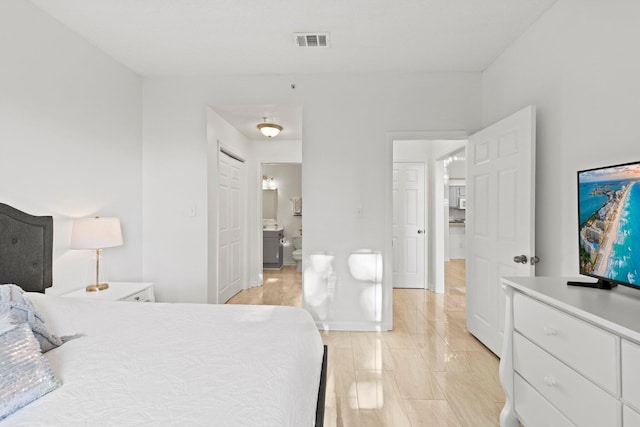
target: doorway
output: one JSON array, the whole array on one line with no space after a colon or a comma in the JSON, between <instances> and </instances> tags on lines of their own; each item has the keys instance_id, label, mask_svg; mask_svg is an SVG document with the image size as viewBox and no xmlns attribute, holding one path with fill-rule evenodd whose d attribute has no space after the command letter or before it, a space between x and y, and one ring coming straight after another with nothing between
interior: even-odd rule
<instances>
[{"instance_id":1,"label":"doorway","mask_svg":"<svg viewBox=\"0 0 640 427\"><path fill-rule=\"evenodd\" d=\"M466 259L465 229L466 223L466 147L447 156L443 161L444 165L445 201L444 200L446 220L444 225L448 227L448 239L445 239L448 243L445 250L447 260Z\"/></svg>"},{"instance_id":2,"label":"doorway","mask_svg":"<svg viewBox=\"0 0 640 427\"><path fill-rule=\"evenodd\" d=\"M445 221L448 226L448 206L444 206L445 200L448 200L448 192L445 198L444 164L440 159L447 154L465 147L466 133L433 134L425 132L420 134L423 138L415 138L410 135L398 135L391 142L393 168L390 179L392 186L392 206L390 217L392 232L392 246L390 250L392 257L393 287L407 287L397 274L402 266L410 266L423 269L424 275L421 286L414 286L424 289L428 289L438 293L445 293L445 260L444 253L445 235L449 233L444 228ZM424 210L424 217L423 227L415 227L410 236L421 236L424 250L421 255L415 257L416 251L408 251L398 250L406 248L406 243L399 248L399 244L395 239L397 224L396 218L401 211L396 210L400 198L398 179L401 175L397 167L400 163L414 164L418 162L423 164L424 172L422 194ZM408 258L407 253L420 264L414 266ZM419 197L414 197L411 203L418 203Z\"/></svg>"},{"instance_id":3,"label":"doorway","mask_svg":"<svg viewBox=\"0 0 640 427\"><path fill-rule=\"evenodd\" d=\"M438 182L442 189L440 198L435 204L443 207L441 219L438 223L438 227L441 231L443 238L435 251L443 254L439 262L444 274L444 292L447 296L449 304L464 309L466 292L466 147L454 151L446 154L438 159L440 178Z\"/></svg>"},{"instance_id":4,"label":"doorway","mask_svg":"<svg viewBox=\"0 0 640 427\"><path fill-rule=\"evenodd\" d=\"M281 269L287 267L293 267L297 269L301 257L302 215L302 163L277 163L261 163L261 174L262 178L259 191L262 197L261 209L263 249L262 258L263 269Z\"/></svg>"},{"instance_id":5,"label":"doorway","mask_svg":"<svg viewBox=\"0 0 640 427\"><path fill-rule=\"evenodd\" d=\"M207 108L207 136L210 148L210 161L217 165L217 147L219 140L224 139L225 147L242 156L246 161L245 168L244 225L245 232L243 266L243 288L257 287L263 284L262 266L262 243L263 231L261 210L262 198L261 188L262 164L269 163L302 163L302 106L298 104L242 104L222 105L218 104ZM218 239L218 217L212 214L209 219L209 227L217 233L211 233L209 241L210 252L209 263L209 301L218 303ZM268 138L259 131L257 124L263 122L265 117L281 126L282 130L276 137ZM211 181L217 184L211 187L209 202L210 212L217 212L218 206L217 181L217 167L210 167Z\"/></svg>"}]
</instances>

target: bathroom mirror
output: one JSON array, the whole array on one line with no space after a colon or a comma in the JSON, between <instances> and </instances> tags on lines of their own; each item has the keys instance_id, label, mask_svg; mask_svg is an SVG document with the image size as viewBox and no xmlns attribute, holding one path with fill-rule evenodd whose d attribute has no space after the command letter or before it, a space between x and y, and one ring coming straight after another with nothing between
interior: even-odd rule
<instances>
[{"instance_id":1,"label":"bathroom mirror","mask_svg":"<svg viewBox=\"0 0 640 427\"><path fill-rule=\"evenodd\" d=\"M277 220L278 202L277 189L263 189L263 200L262 219L270 219Z\"/></svg>"}]
</instances>

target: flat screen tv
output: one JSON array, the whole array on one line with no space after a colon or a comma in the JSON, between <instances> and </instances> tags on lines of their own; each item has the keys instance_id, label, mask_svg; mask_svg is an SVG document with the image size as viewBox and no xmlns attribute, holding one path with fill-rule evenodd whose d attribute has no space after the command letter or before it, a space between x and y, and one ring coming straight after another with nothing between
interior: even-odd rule
<instances>
[{"instance_id":1,"label":"flat screen tv","mask_svg":"<svg viewBox=\"0 0 640 427\"><path fill-rule=\"evenodd\" d=\"M610 289L618 284L640 288L640 161L632 163L628 163L580 171L577 172L578 186L579 250L579 268L580 274L597 278L598 282L594 284L586 284L582 282L568 282L570 284Z\"/></svg>"}]
</instances>

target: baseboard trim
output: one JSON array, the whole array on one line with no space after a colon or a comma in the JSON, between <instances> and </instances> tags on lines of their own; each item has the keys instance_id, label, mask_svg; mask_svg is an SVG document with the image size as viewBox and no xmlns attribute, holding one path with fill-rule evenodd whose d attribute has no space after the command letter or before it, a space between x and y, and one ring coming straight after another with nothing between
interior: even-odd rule
<instances>
[{"instance_id":1,"label":"baseboard trim","mask_svg":"<svg viewBox=\"0 0 640 427\"><path fill-rule=\"evenodd\" d=\"M319 330L333 331L331 330L340 331L371 331L375 332L382 331L388 331L392 330L392 324L385 322L330 322L316 321L316 324Z\"/></svg>"}]
</instances>

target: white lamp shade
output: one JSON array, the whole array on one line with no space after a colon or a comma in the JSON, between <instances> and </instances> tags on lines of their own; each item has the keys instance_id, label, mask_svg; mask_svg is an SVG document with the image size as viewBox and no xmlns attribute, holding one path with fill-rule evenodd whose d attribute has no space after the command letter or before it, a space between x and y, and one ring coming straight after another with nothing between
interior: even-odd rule
<instances>
[{"instance_id":1,"label":"white lamp shade","mask_svg":"<svg viewBox=\"0 0 640 427\"><path fill-rule=\"evenodd\" d=\"M71 244L71 249L100 249L122 245L123 243L120 221L118 218L108 217L98 217L94 218L82 218L74 220L72 227Z\"/></svg>"}]
</instances>

